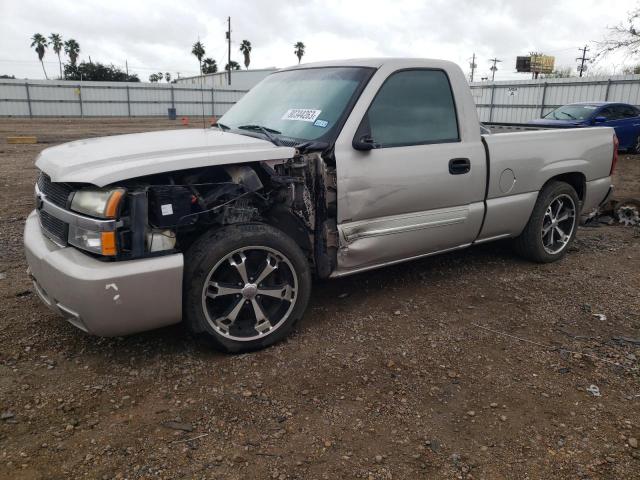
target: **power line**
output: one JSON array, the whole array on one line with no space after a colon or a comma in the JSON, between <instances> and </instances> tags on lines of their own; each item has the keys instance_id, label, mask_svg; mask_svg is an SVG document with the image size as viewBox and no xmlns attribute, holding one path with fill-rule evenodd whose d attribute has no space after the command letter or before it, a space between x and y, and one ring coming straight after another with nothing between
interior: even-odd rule
<instances>
[{"instance_id":1,"label":"power line","mask_svg":"<svg viewBox=\"0 0 640 480\"><path fill-rule=\"evenodd\" d=\"M587 45L586 45L582 48L577 49L582 52L582 56L581 57L577 57L576 60L580 61L580 65L578 68L579 76L581 77L583 76L583 72L586 71L585 61L590 60L589 58L586 58L586 54L588 50L589 50Z\"/></svg>"}]
</instances>

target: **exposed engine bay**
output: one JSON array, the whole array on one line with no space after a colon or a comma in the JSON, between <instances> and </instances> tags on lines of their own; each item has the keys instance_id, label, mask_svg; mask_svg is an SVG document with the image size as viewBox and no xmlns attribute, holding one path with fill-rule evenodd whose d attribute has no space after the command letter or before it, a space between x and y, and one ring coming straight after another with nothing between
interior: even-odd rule
<instances>
[{"instance_id":1,"label":"exposed engine bay","mask_svg":"<svg viewBox=\"0 0 640 480\"><path fill-rule=\"evenodd\" d=\"M132 259L184 251L203 231L232 224L258 222L267 223L281 230L293 238L306 254L317 275L322 278L328 277L335 268L338 243L336 220L337 206L335 162L329 154L326 159L318 152L305 152L298 150L293 158L244 164L207 167L150 176L128 181L121 186L127 188L127 200L123 206L120 218L124 219L123 226L119 231L117 259Z\"/></svg>"}]
</instances>

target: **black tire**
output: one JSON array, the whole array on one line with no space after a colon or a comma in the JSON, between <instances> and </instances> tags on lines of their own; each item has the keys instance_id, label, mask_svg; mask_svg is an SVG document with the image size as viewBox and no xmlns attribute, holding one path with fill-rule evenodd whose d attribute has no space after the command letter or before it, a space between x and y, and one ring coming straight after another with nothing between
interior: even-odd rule
<instances>
[{"instance_id":1,"label":"black tire","mask_svg":"<svg viewBox=\"0 0 640 480\"><path fill-rule=\"evenodd\" d=\"M579 213L579 198L574 188L569 184L558 181L551 181L544 186L540 192L530 218L521 235L514 240L514 247L518 254L530 260L541 263L549 263L559 260L565 255L577 232ZM571 232L567 241L558 241L559 252L554 251L553 234L558 235L558 230L551 226L551 242L548 236L543 236L543 229L548 230L548 210L552 204L557 205L556 200L565 201L570 206L569 197L573 203L574 212L572 225L567 218L562 225L563 231L571 227Z\"/></svg>"},{"instance_id":2,"label":"black tire","mask_svg":"<svg viewBox=\"0 0 640 480\"><path fill-rule=\"evenodd\" d=\"M216 349L230 353L241 353L265 348L285 338L305 312L311 291L311 274L308 261L301 249L292 239L280 230L265 224L243 224L230 226L207 232L194 242L185 255L183 309L186 326L192 334L205 340ZM282 277L288 294L292 299L273 298L275 295L259 295L270 287L260 290L256 284L246 283L242 291L233 294L221 293L224 288L222 282L215 282L213 295L209 290L214 279L213 275L238 275L237 282L232 284L237 290L243 282L238 264L242 264L245 277L255 280L265 271L272 261L276 262L277 268L269 270L268 277ZM277 311L273 318L281 318L275 326L269 323L268 309ZM271 292L282 292L282 282L271 288ZM258 310L267 318L267 327L258 318ZM216 312L223 310L223 314L215 318ZM266 255L261 265L260 254ZM250 285L253 290L247 294L246 290ZM237 310L232 321L230 315ZM260 306L256 311L255 302ZM264 333L261 328L269 328Z\"/></svg>"},{"instance_id":3,"label":"black tire","mask_svg":"<svg viewBox=\"0 0 640 480\"><path fill-rule=\"evenodd\" d=\"M640 152L640 134L635 140L634 144L630 147L629 148L627 152L629 154L639 154Z\"/></svg>"}]
</instances>

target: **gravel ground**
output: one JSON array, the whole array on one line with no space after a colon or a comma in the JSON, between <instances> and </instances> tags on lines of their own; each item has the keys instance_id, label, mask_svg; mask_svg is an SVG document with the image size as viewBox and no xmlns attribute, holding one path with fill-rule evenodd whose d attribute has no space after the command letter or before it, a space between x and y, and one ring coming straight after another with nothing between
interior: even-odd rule
<instances>
[{"instance_id":1,"label":"gravel ground","mask_svg":"<svg viewBox=\"0 0 640 480\"><path fill-rule=\"evenodd\" d=\"M194 344L178 326L125 338L107 339L88 336L51 314L38 300L27 277L21 242L23 223L32 206L35 154L51 144L91 136L184 126L156 119L33 120L1 119L0 128L0 479L149 479L344 478L385 479L441 478L513 479L637 478L640 470L640 274L640 228L605 225L580 229L572 252L557 264L535 265L517 258L506 243L495 243L330 282L316 282L309 310L297 332L287 342L251 355L225 356ZM621 155L617 181L621 197L640 197L640 157ZM35 133L42 143L35 145L6 145L6 135ZM599 397L587 391L596 385Z\"/></svg>"}]
</instances>

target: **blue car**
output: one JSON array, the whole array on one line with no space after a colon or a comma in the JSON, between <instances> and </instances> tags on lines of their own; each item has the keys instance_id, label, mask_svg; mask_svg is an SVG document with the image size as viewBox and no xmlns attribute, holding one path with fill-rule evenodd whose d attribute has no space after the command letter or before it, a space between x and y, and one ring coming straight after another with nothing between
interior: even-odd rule
<instances>
[{"instance_id":1,"label":"blue car","mask_svg":"<svg viewBox=\"0 0 640 480\"><path fill-rule=\"evenodd\" d=\"M532 120L529 124L543 127L560 128L569 128L593 126L606 126L614 128L619 141L619 148L630 153L640 153L640 109L630 104L610 102L586 102L565 105L550 112L540 119Z\"/></svg>"}]
</instances>

